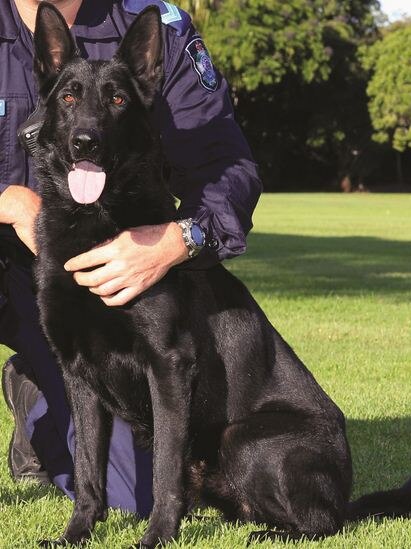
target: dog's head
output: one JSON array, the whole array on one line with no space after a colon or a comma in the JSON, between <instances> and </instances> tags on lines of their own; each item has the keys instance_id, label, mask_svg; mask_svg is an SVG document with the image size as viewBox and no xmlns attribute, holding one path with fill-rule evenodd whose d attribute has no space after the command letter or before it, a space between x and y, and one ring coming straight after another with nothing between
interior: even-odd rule
<instances>
[{"instance_id":1,"label":"dog's head","mask_svg":"<svg viewBox=\"0 0 411 549\"><path fill-rule=\"evenodd\" d=\"M95 203L100 197L117 167L141 156L152 146L152 134L148 120L148 112L160 87L163 73L161 22L159 10L154 7L147 8L136 19L128 30L112 60L87 62L78 55L76 45L63 17L55 7L44 2L39 6L34 37L35 49L35 71L38 80L40 100L45 109L45 121L39 135L39 164L50 168L59 194L83 204Z\"/></svg>"}]
</instances>

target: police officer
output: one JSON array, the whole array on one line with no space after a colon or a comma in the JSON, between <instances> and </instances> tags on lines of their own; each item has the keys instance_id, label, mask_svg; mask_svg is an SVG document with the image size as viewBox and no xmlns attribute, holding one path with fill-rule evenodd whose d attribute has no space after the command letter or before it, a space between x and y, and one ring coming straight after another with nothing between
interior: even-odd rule
<instances>
[{"instance_id":1,"label":"police officer","mask_svg":"<svg viewBox=\"0 0 411 549\"><path fill-rule=\"evenodd\" d=\"M163 23L165 76L161 94L155 102L153 119L159 130L168 167L170 189L181 201L176 221L163 226L130 228L108 243L71 259L67 265L78 284L86 286L109 306L123 305L159 280L172 267L182 263L184 268L204 269L219 261L244 253L245 236L251 227L251 215L260 193L260 184L249 149L234 119L226 82L214 68L206 45L194 28L188 15L173 5L159 0L54 0L75 36L81 55L90 59L110 59L115 52L123 34L137 13L149 5L157 4L160 9ZM14 416L15 426L9 453L10 472L16 479L29 476L45 483L48 478L73 498L73 430L60 374L39 327L31 274L31 263L36 251L33 230L35 219L40 207L31 160L18 143L16 131L36 106L36 85L32 76L33 33L39 0L0 0L0 251L4 266L2 307L0 311L0 341L19 353L3 368L3 390L6 401ZM110 449L107 485L108 504L147 516L151 509L151 454L134 446L129 426L115 417Z\"/></svg>"}]
</instances>

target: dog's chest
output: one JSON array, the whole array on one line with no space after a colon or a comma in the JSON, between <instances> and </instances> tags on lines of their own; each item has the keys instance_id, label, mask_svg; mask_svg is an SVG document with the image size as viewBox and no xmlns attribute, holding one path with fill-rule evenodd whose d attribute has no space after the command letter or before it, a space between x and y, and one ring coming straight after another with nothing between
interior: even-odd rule
<instances>
[{"instance_id":1,"label":"dog's chest","mask_svg":"<svg viewBox=\"0 0 411 549\"><path fill-rule=\"evenodd\" d=\"M139 334L127 310L112 309L104 305L99 298L80 288L64 282L65 277L58 277L51 275L45 283L40 285L38 297L43 327L63 370L68 370L71 374L82 378L91 386L107 409L133 423L147 416L147 410L150 406L146 378L144 372L148 359L149 350L145 337Z\"/></svg>"},{"instance_id":2,"label":"dog's chest","mask_svg":"<svg viewBox=\"0 0 411 549\"><path fill-rule=\"evenodd\" d=\"M138 362L138 358L131 356L117 356L113 354L111 360L100 366L94 367L88 366L88 371L81 373L97 395L105 408L111 413L132 424L135 429L142 425L151 425L152 419L150 395L147 380L142 367Z\"/></svg>"}]
</instances>

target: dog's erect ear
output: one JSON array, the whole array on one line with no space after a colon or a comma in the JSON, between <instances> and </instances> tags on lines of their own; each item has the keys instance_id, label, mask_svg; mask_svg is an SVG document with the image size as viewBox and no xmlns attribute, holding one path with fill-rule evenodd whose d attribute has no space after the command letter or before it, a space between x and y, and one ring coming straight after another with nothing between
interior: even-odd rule
<instances>
[{"instance_id":1,"label":"dog's erect ear","mask_svg":"<svg viewBox=\"0 0 411 549\"><path fill-rule=\"evenodd\" d=\"M38 9L34 36L35 54L35 71L40 83L57 75L66 62L75 56L77 51L75 43L64 18L60 12L52 5L46 2L42 2Z\"/></svg>"},{"instance_id":2,"label":"dog's erect ear","mask_svg":"<svg viewBox=\"0 0 411 549\"><path fill-rule=\"evenodd\" d=\"M129 28L122 41L116 54L116 58L125 63L126 63L138 85L144 104L148 107L152 105L155 95L159 88L163 77L163 45L161 27L161 18L159 9L154 6L150 6L140 13Z\"/></svg>"}]
</instances>

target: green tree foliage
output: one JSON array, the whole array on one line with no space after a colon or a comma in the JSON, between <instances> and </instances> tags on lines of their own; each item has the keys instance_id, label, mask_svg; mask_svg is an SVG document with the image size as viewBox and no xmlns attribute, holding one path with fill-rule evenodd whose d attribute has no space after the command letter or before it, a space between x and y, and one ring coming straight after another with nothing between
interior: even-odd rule
<instances>
[{"instance_id":1,"label":"green tree foliage","mask_svg":"<svg viewBox=\"0 0 411 549\"><path fill-rule=\"evenodd\" d=\"M378 34L375 21L381 16L377 0L244 0L183 0L179 4L191 13L197 26L203 33L214 61L230 82L237 115L248 137L257 160L262 168L266 189L278 188L278 182L286 189L294 182L299 185L304 179L311 186L325 181L336 183L348 178L361 180L371 169L373 161L370 157L371 126L368 113L366 92L367 74L358 59L358 49L360 45L374 42Z\"/></svg>"},{"instance_id":2,"label":"green tree foliage","mask_svg":"<svg viewBox=\"0 0 411 549\"><path fill-rule=\"evenodd\" d=\"M282 0L222 0L215 6L213 16L208 19L204 29L218 63L233 85L237 88L252 91L263 85L271 85L280 83L288 73L296 74L305 82L328 79L332 66L331 60L333 53L329 46L329 39L355 44L366 35L373 32L374 24L372 9L378 7L376 0L290 0L286 2Z\"/></svg>"},{"instance_id":3,"label":"green tree foliage","mask_svg":"<svg viewBox=\"0 0 411 549\"><path fill-rule=\"evenodd\" d=\"M381 143L389 143L395 150L402 152L411 147L411 21L407 24L397 25L387 31L382 38L371 46L362 49L362 58L364 67L372 73L366 90L369 97L369 110L373 127L375 131L373 135L374 140Z\"/></svg>"},{"instance_id":4,"label":"green tree foliage","mask_svg":"<svg viewBox=\"0 0 411 549\"><path fill-rule=\"evenodd\" d=\"M179 7L191 14L195 22L197 28L200 32L208 22L212 11L217 7L218 0L180 0L178 3Z\"/></svg>"}]
</instances>

